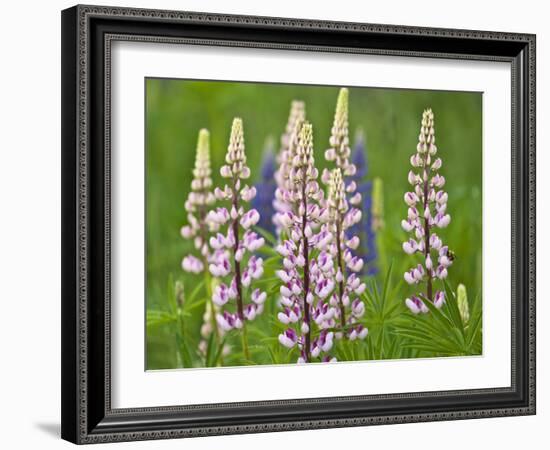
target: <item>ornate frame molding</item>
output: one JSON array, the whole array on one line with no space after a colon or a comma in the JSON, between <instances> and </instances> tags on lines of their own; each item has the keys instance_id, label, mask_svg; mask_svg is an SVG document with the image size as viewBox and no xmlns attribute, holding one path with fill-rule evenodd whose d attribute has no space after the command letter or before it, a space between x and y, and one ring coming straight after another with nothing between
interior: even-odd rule
<instances>
[{"instance_id":1,"label":"ornate frame molding","mask_svg":"<svg viewBox=\"0 0 550 450\"><path fill-rule=\"evenodd\" d=\"M535 35L292 19L92 6L77 6L63 12L63 284L63 363L62 436L74 442L89 443L291 430L535 414L535 60ZM352 397L364 402L396 399L413 406L418 399L450 397L473 399L478 396L510 395L508 402L467 409L432 409L386 414L371 412L364 414L341 413L340 418L330 412L331 404L349 401L348 397L176 407L112 410L110 399L110 83L111 43L116 40L232 46L461 59L475 59L510 62L512 66L512 152L513 156L512 285L513 301L512 384L511 388ZM279 410L281 420L240 422L203 425L182 419L173 426L169 420L191 410L202 410L203 419L210 409L266 407L280 408L313 403L327 408L325 416L303 420L286 420ZM263 30L272 37L283 31L298 33L305 31L324 31L325 40L317 43L263 41ZM154 35L143 33L151 23L159 23L172 30L193 27L197 33L227 32L228 38L210 37ZM92 401L101 383L92 383L90 376L93 370L104 375L101 402ZM365 46L343 45L350 34L364 38ZM230 32L236 28L245 30L254 39L233 39ZM102 345L103 366L99 369L98 359L89 353ZM96 118L98 95L104 122L99 128ZM97 155L92 153L101 142L104 154L96 164ZM141 28L140 32L124 30L128 23ZM96 280L102 273L102 287L99 298ZM441 51L443 41L454 51ZM367 46L371 39L377 45ZM103 246L98 255L97 245ZM403 48L398 48L397 37Z\"/></svg>"}]
</instances>

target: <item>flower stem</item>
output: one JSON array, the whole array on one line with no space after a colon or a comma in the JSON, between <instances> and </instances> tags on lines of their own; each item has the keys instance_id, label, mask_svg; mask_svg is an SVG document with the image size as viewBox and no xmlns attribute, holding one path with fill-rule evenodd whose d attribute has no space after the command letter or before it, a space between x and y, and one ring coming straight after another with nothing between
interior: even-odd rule
<instances>
[{"instance_id":1,"label":"flower stem","mask_svg":"<svg viewBox=\"0 0 550 450\"><path fill-rule=\"evenodd\" d=\"M344 271L342 254L341 247L341 226L340 215L338 215L338 221L336 227L336 238L337 252L338 266L340 270L343 278L345 275ZM339 305L341 320L341 325L343 329L346 324L345 308L343 304L344 286L343 279L338 283L339 295Z\"/></svg>"},{"instance_id":2,"label":"flower stem","mask_svg":"<svg viewBox=\"0 0 550 450\"><path fill-rule=\"evenodd\" d=\"M310 345L311 337L310 314L310 308L307 300L309 291L309 252L308 245L309 247L308 239L305 232L307 224L307 208L306 185L306 171L303 169L302 192L302 196L304 209L304 213L302 217L302 228L303 246L304 268L303 280L304 290L304 320L307 326L307 331L305 334L305 341L304 345L305 349L304 353L306 362L310 362Z\"/></svg>"},{"instance_id":3,"label":"flower stem","mask_svg":"<svg viewBox=\"0 0 550 450\"><path fill-rule=\"evenodd\" d=\"M239 227L238 216L232 221L232 227L235 241L233 250L234 256L235 278L237 293L237 314L242 324L242 345L244 357L248 362L250 359L247 340L247 336L246 323L244 315L243 304L241 278L241 270L240 263L236 257L239 245ZM233 206L237 212L239 207L238 202L238 193L235 185L236 181L235 180L233 191Z\"/></svg>"},{"instance_id":4,"label":"flower stem","mask_svg":"<svg viewBox=\"0 0 550 450\"><path fill-rule=\"evenodd\" d=\"M425 246L425 259L430 255L430 226L428 218L424 217ZM427 282L427 298L431 303L433 295L432 290L432 278L431 269L426 268ZM424 174L424 212L429 207L428 192L428 178L427 173L425 167ZM424 158L425 166L427 158Z\"/></svg>"},{"instance_id":5,"label":"flower stem","mask_svg":"<svg viewBox=\"0 0 550 450\"><path fill-rule=\"evenodd\" d=\"M210 303L211 311L212 311L210 319L214 334L216 343L218 346L220 343L220 337L215 315L215 311L214 304L212 298L212 294L211 277L210 273L208 269L209 262L207 256L203 255L201 250L204 267L206 268L204 272L205 276L205 287L208 300ZM199 211L200 225L200 231L201 239L204 246L207 242L208 232L206 228L206 220L207 212L205 207L201 204Z\"/></svg>"},{"instance_id":6,"label":"flower stem","mask_svg":"<svg viewBox=\"0 0 550 450\"><path fill-rule=\"evenodd\" d=\"M242 334L242 344L244 356L247 364L250 359L249 351L248 347L247 328L243 319L243 326L241 336Z\"/></svg>"}]
</instances>

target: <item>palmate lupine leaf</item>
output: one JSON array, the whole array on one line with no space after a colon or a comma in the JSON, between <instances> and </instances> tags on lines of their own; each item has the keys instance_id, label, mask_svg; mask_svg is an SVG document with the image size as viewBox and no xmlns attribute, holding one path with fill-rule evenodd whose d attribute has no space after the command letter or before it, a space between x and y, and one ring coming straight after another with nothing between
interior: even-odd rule
<instances>
[{"instance_id":1,"label":"palmate lupine leaf","mask_svg":"<svg viewBox=\"0 0 550 450\"><path fill-rule=\"evenodd\" d=\"M446 296L447 300L444 306L439 309L425 298L423 300L429 310L430 315L411 315L410 320L400 322L396 330L396 335L409 340L404 344L404 348L411 348L424 352L424 356L454 356L475 355L481 353L481 308L477 307L473 309L469 324L465 325L462 320L456 301L456 296L449 285L445 283Z\"/></svg>"},{"instance_id":2,"label":"palmate lupine leaf","mask_svg":"<svg viewBox=\"0 0 550 450\"><path fill-rule=\"evenodd\" d=\"M367 359L398 359L406 356L401 345L405 342L400 336L396 335L395 330L397 326L403 319L403 313L405 309L394 292L397 287L392 285L393 264L391 261L383 283L383 285L381 293L374 279L370 281L366 290L362 295L366 305L367 310L365 324L369 328L370 333L363 351Z\"/></svg>"},{"instance_id":3,"label":"palmate lupine leaf","mask_svg":"<svg viewBox=\"0 0 550 450\"><path fill-rule=\"evenodd\" d=\"M185 301L183 307L184 311L188 311L194 307L196 302L201 302L205 300L199 295L201 291L204 286L204 280L200 280L196 285L190 295L186 296Z\"/></svg>"},{"instance_id":4,"label":"palmate lupine leaf","mask_svg":"<svg viewBox=\"0 0 550 450\"><path fill-rule=\"evenodd\" d=\"M175 338L177 357L183 367L193 367L192 358L188 348L189 342L189 337L185 335L185 329L183 323L185 317L190 317L189 313L183 310L183 305L178 304L177 297L175 289L176 283L174 283L172 274L168 276L167 297L168 310L154 309L147 310L146 317L146 327L150 329L158 327L168 327Z\"/></svg>"},{"instance_id":5,"label":"palmate lupine leaf","mask_svg":"<svg viewBox=\"0 0 550 450\"><path fill-rule=\"evenodd\" d=\"M384 312L386 308L388 295L389 286L391 282L392 273L393 265L393 261L390 265L384 282L382 294L382 300L383 304L382 311Z\"/></svg>"},{"instance_id":6,"label":"palmate lupine leaf","mask_svg":"<svg viewBox=\"0 0 550 450\"><path fill-rule=\"evenodd\" d=\"M193 316L194 312L198 309L203 309L207 301L204 290L205 280L201 280L196 284L190 295L183 295L183 286L180 281L174 282L174 277L170 273L168 277L167 294L167 310L156 309L148 310L146 317L147 327L156 327L161 326L168 327L175 338L177 357L183 367L194 367L204 356L199 355L196 351L196 338L193 334L193 330L189 327L193 323L189 321ZM181 293L176 293L179 288ZM217 345L215 351L219 351ZM181 295L181 299L177 298Z\"/></svg>"},{"instance_id":7,"label":"palmate lupine leaf","mask_svg":"<svg viewBox=\"0 0 550 450\"><path fill-rule=\"evenodd\" d=\"M455 327L460 330L464 338L464 326L457 303L457 299L455 293L451 289L448 284L446 280L444 280L445 295L447 306L447 310L449 314L449 317Z\"/></svg>"},{"instance_id":8,"label":"palmate lupine leaf","mask_svg":"<svg viewBox=\"0 0 550 450\"><path fill-rule=\"evenodd\" d=\"M173 325L175 332L175 338L178 354L182 367L193 367L193 357L189 346L191 345L191 339L189 331L186 326L185 321L186 317L190 317L189 308L185 309L186 301L183 283L179 281L174 283L172 274L169 275L168 296L169 304L174 313L176 320ZM194 356L198 356L196 352Z\"/></svg>"},{"instance_id":9,"label":"palmate lupine leaf","mask_svg":"<svg viewBox=\"0 0 550 450\"><path fill-rule=\"evenodd\" d=\"M466 327L466 342L469 347L474 349L477 353L481 354L482 348L482 314L481 301L479 293L475 298L474 302L470 306L470 319Z\"/></svg>"}]
</instances>

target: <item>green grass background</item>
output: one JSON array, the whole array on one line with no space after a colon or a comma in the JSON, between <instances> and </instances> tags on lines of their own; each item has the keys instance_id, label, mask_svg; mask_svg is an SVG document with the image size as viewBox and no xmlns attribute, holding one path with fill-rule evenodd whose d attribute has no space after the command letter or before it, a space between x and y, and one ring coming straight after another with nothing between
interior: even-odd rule
<instances>
[{"instance_id":1,"label":"green grass background","mask_svg":"<svg viewBox=\"0 0 550 450\"><path fill-rule=\"evenodd\" d=\"M181 238L179 230L186 222L184 203L189 192L199 128L207 128L211 134L211 154L215 186L220 184L219 170L225 155L232 119L237 116L243 119L247 155L254 182L259 179L264 143L270 135L278 142L287 120L291 99L305 100L307 119L313 124L316 162L320 169L325 166L323 155L328 143L339 86L318 86L153 79L146 79L146 198L147 277L146 302L148 311L170 311L170 284L177 280L184 281L187 294L203 278L183 273L180 265L182 257L193 249L191 243ZM414 264L414 258L404 254L400 246L406 236L399 225L407 210L402 196L408 188L409 156L415 152L422 110L431 107L435 115L436 140L443 165L441 172L447 179L445 189L449 192L448 212L453 216L450 226L438 233L458 257L449 271L449 285L465 284L471 297L481 294L482 199L482 97L480 93L350 87L349 104L350 136L360 127L367 136L368 178L381 177L384 185L384 213L385 227L378 235L380 272L373 282L382 289L389 265L394 264L388 301L397 304L400 320L412 317L401 303L415 291L403 281L402 272ZM181 365L174 328L168 320L147 328L147 368L152 369L177 367ZM193 350L198 342L204 302L197 303L185 316L185 337L194 364L200 364ZM394 334L377 335L376 322L372 322L368 339L374 347L378 341L399 347ZM362 357L416 357L419 353L402 350L384 354L384 350L375 351L366 353ZM266 317L262 317L256 326L270 323ZM273 311L275 299L269 299L271 307Z\"/></svg>"}]
</instances>

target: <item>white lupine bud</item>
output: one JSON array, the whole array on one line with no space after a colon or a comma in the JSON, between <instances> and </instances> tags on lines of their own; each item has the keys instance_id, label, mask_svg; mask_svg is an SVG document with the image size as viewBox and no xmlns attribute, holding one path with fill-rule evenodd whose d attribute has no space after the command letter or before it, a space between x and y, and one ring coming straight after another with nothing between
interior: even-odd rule
<instances>
[{"instance_id":1,"label":"white lupine bud","mask_svg":"<svg viewBox=\"0 0 550 450\"><path fill-rule=\"evenodd\" d=\"M457 288L457 303L459 311L462 321L465 326L468 324L470 317L468 300L467 295L466 288L463 284L459 284Z\"/></svg>"}]
</instances>

